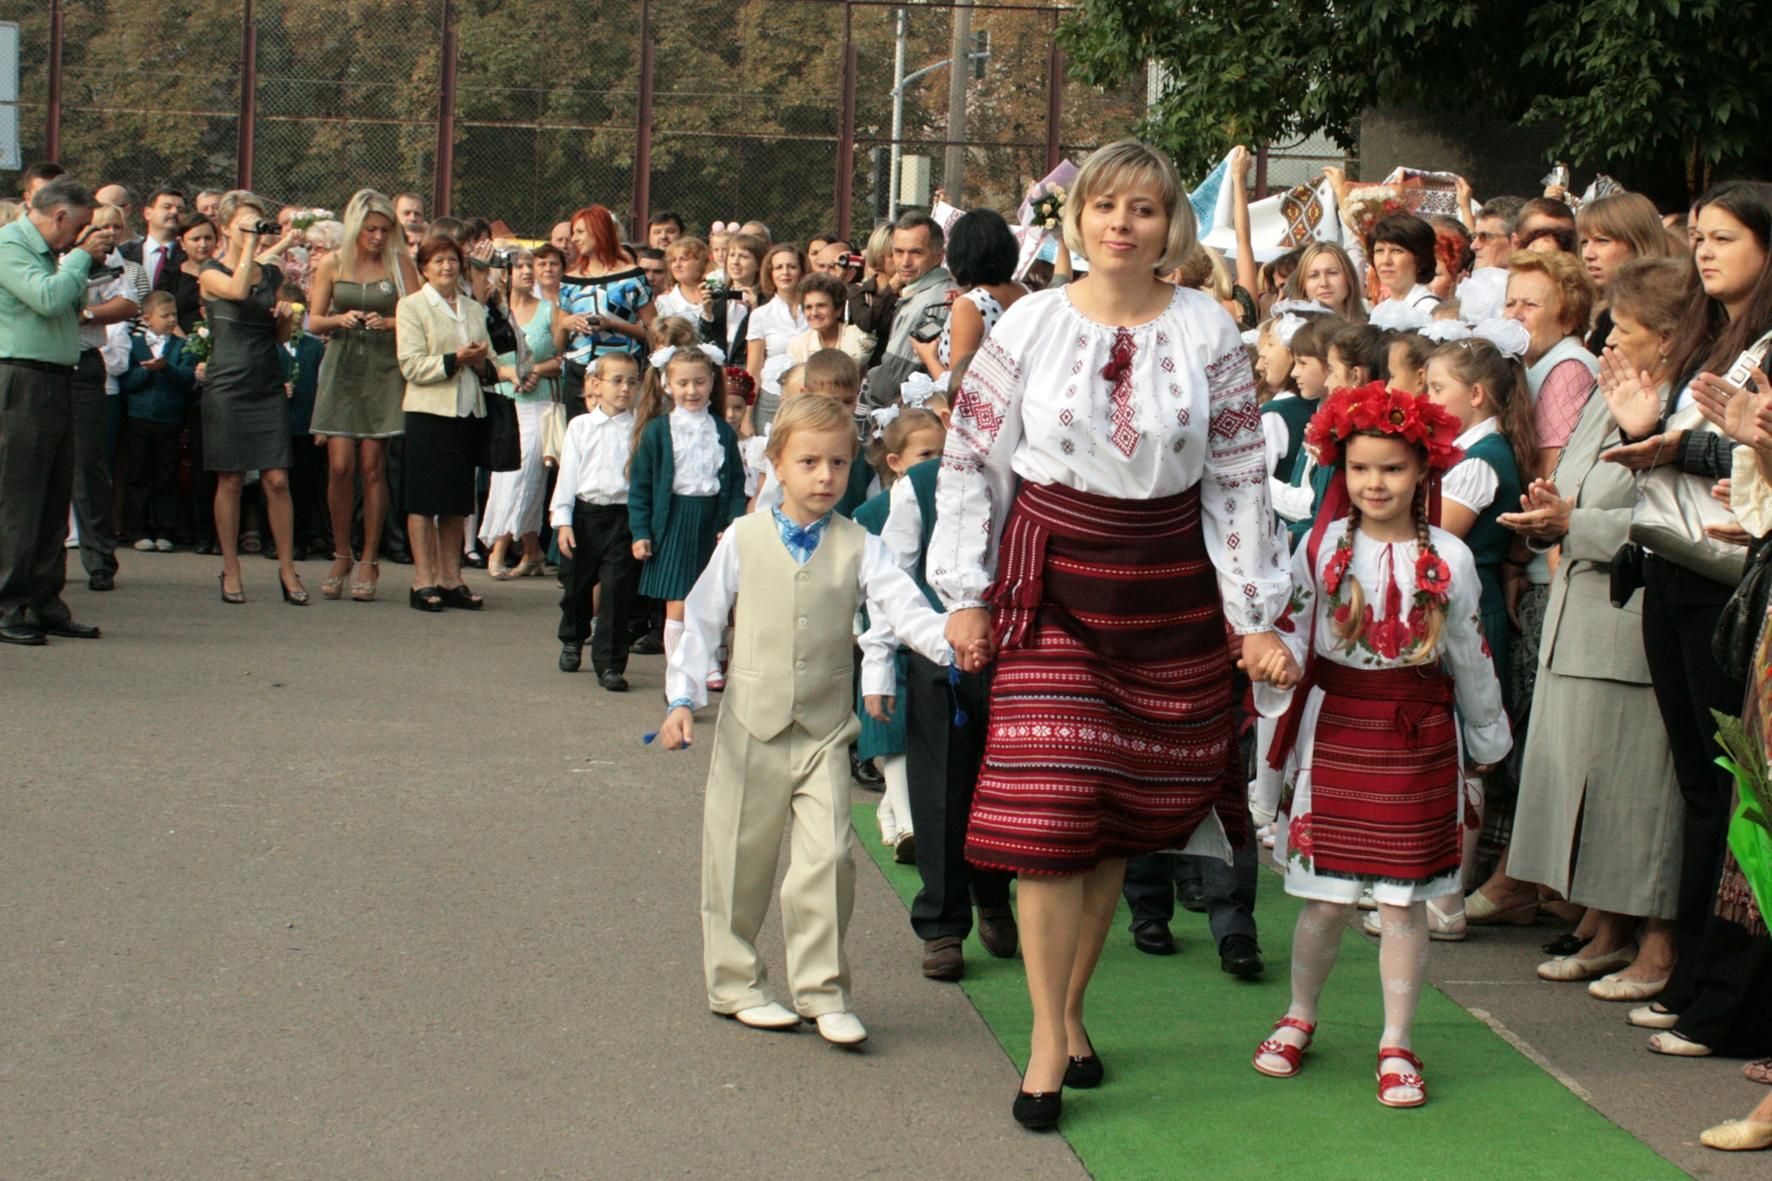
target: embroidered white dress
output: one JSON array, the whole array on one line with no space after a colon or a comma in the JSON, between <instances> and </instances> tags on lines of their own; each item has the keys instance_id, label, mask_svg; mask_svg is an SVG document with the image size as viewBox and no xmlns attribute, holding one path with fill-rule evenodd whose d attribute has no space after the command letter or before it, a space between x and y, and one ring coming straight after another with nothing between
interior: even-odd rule
<instances>
[{"instance_id":1,"label":"embroidered white dress","mask_svg":"<svg viewBox=\"0 0 1772 1181\"><path fill-rule=\"evenodd\" d=\"M981 606L996 571L997 546L1018 478L1120 499L1143 500L1173 496L1199 485L1204 541L1217 575L1227 620L1241 634L1270 629L1286 605L1290 584L1268 497L1264 444L1250 363L1232 320L1208 294L1177 288L1163 314L1130 330L1103 325L1081 314L1062 287L1025 297L1009 307L979 350L955 402L937 489L937 516L926 565L927 578L951 609ZM1133 342L1131 396L1117 403L1101 372L1110 365L1121 331Z\"/></svg>"},{"instance_id":2,"label":"embroidered white dress","mask_svg":"<svg viewBox=\"0 0 1772 1181\"><path fill-rule=\"evenodd\" d=\"M1505 757L1512 745L1511 731L1479 618L1480 585L1469 549L1454 535L1433 527L1429 537L1450 571L1445 623L1439 641L1444 667L1453 680L1460 721L1459 763L1494 763ZM1342 903L1356 903L1366 882L1317 874L1309 868L1308 850L1291 847L1291 820L1310 817L1313 738L1325 693L1314 686L1307 700L1295 747L1281 778L1291 797L1251 801L1258 812L1279 811L1274 854L1285 868L1287 892L1301 898ZM1307 546L1301 545L1293 556L1291 617L1278 633L1301 668L1305 668L1315 615L1315 658L1352 668L1374 670L1407 667L1407 652L1388 660L1369 643L1370 631L1351 653L1332 630L1328 597L1320 593L1323 572L1346 531L1346 520L1329 523L1321 541L1315 573L1310 570ZM1406 604L1413 598L1417 541L1384 543L1358 532L1348 570L1376 614L1385 600L1387 579L1394 579ZM1381 881L1369 882L1376 901L1398 906L1461 892L1457 870L1414 886ZM1265 718L1281 717L1290 705L1294 692L1257 684L1254 703ZM1265 787L1274 777L1264 777L1256 782ZM1449 821L1460 824L1462 808Z\"/></svg>"}]
</instances>

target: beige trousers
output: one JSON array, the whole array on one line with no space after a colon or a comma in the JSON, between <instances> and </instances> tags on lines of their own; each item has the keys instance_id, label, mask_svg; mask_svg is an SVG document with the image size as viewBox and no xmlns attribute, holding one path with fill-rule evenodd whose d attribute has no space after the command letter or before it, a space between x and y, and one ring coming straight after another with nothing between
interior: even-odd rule
<instances>
[{"instance_id":1,"label":"beige trousers","mask_svg":"<svg viewBox=\"0 0 1772 1181\"><path fill-rule=\"evenodd\" d=\"M796 724L770 742L758 741L724 711L717 724L705 801L702 876L704 965L710 1008L726 1015L770 1002L766 970L754 946L769 904L784 827L790 827L790 860L780 893L789 983L795 1009L805 1018L849 1010L850 971L842 943L853 909L855 876L850 821L850 775L845 751L860 729L853 716L835 733L816 738Z\"/></svg>"}]
</instances>

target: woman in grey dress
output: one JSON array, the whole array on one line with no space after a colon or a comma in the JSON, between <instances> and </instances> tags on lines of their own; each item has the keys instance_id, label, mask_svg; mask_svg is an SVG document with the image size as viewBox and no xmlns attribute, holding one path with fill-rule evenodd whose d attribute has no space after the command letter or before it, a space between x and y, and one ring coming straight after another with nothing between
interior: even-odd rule
<instances>
[{"instance_id":1,"label":"woman in grey dress","mask_svg":"<svg viewBox=\"0 0 1772 1181\"><path fill-rule=\"evenodd\" d=\"M379 575L379 548L390 497L384 462L389 441L402 433L404 382L396 352L395 313L399 298L419 288L420 280L400 237L391 200L377 191L365 189L355 194L345 208L343 242L340 250L321 261L312 277L310 330L331 337L320 370L311 430L326 442L329 469L328 502L334 537L333 563L321 587L324 598L339 599L349 577L351 598L360 602L374 599ZM354 576L351 537L356 481L360 472L363 486L363 546Z\"/></svg>"},{"instance_id":2,"label":"woman in grey dress","mask_svg":"<svg viewBox=\"0 0 1772 1181\"><path fill-rule=\"evenodd\" d=\"M1610 559L1627 540L1636 495L1632 471L1599 457L1620 442L1619 429L1604 398L1589 399L1549 484L1536 480L1523 498L1532 507L1500 518L1540 550L1560 545L1563 558L1552 579L1539 650L1539 673L1528 730L1509 865L1511 877L1545 885L1589 910L1577 935L1589 936L1585 948L1539 965L1540 978L1563 982L1592 981L1588 991L1599 1000L1644 1001L1663 991L1675 957L1672 923L1678 908L1684 809L1664 724L1653 692L1643 637L1640 589L1620 608L1610 605ZM1666 380L1667 357L1684 304L1685 262L1661 259L1630 262L1613 277L1611 345L1638 371Z\"/></svg>"},{"instance_id":3,"label":"woman in grey dress","mask_svg":"<svg viewBox=\"0 0 1772 1181\"><path fill-rule=\"evenodd\" d=\"M248 191L226 193L218 212L228 246L221 258L205 264L198 276L214 347L205 368L202 404L204 467L218 474L214 517L224 564L220 579L223 602L244 603L238 544L241 494L247 471L258 470L278 557L281 587L285 601L305 606L309 598L293 563L293 514L287 472L291 459L286 395L278 351L291 332L290 307L277 299L282 272L268 261L293 244L297 234L287 231L266 247L256 227L268 221L265 201Z\"/></svg>"}]
</instances>

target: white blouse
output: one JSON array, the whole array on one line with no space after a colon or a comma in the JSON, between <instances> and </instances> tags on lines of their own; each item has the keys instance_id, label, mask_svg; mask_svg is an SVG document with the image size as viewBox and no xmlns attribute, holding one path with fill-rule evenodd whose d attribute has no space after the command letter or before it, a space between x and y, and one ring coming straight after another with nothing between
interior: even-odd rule
<instances>
[{"instance_id":1,"label":"white blouse","mask_svg":"<svg viewBox=\"0 0 1772 1181\"><path fill-rule=\"evenodd\" d=\"M751 314L746 340L763 340L766 346L766 357L785 353L791 338L808 330L808 324L799 310L790 306L784 298L779 294Z\"/></svg>"},{"instance_id":2,"label":"white blouse","mask_svg":"<svg viewBox=\"0 0 1772 1181\"><path fill-rule=\"evenodd\" d=\"M1479 515L1494 501L1499 489L1499 477L1493 468L1480 458L1464 458L1448 470L1442 479L1442 496ZM1457 437L1455 445L1465 451L1483 438L1499 431L1499 418L1492 417L1475 424Z\"/></svg>"},{"instance_id":3,"label":"white blouse","mask_svg":"<svg viewBox=\"0 0 1772 1181\"><path fill-rule=\"evenodd\" d=\"M579 500L602 506L627 504L629 485L627 469L630 461L634 416L630 410L611 417L599 406L576 418L568 425L559 461L558 475L550 508L552 526L571 526L574 506Z\"/></svg>"},{"instance_id":4,"label":"white blouse","mask_svg":"<svg viewBox=\"0 0 1772 1181\"><path fill-rule=\"evenodd\" d=\"M997 565L997 545L1018 477L1120 499L1166 498L1200 486L1204 542L1218 575L1227 620L1240 635L1270 629L1286 604L1289 588L1284 545L1277 535L1269 502L1264 444L1251 365L1232 320L1209 294L1177 288L1163 314L1140 326L1123 329L1094 322L1072 306L1067 287L1026 296L1009 308L979 350L956 399L937 489L937 518L926 564L928 580L951 609L982 606ZM1132 344L1132 394L1119 406L1112 400L1113 383L1103 376L1122 332Z\"/></svg>"},{"instance_id":5,"label":"white blouse","mask_svg":"<svg viewBox=\"0 0 1772 1181\"><path fill-rule=\"evenodd\" d=\"M705 408L700 410L673 409L669 416L673 453L672 494L688 496L711 496L719 493L724 454L712 415Z\"/></svg>"}]
</instances>

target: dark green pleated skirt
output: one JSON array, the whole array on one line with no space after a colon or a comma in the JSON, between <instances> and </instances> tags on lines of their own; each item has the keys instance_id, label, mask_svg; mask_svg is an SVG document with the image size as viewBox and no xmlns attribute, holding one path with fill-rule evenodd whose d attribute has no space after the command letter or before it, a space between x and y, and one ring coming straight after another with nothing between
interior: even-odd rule
<instances>
[{"instance_id":1,"label":"dark green pleated skirt","mask_svg":"<svg viewBox=\"0 0 1772 1181\"><path fill-rule=\"evenodd\" d=\"M857 743L858 757L864 760L887 756L905 754L907 750L907 709L906 694L908 655L904 648L899 648L895 656L895 700L892 720L886 724L876 721L867 714L859 684L857 688L857 711L861 728Z\"/></svg>"},{"instance_id":2,"label":"dark green pleated skirt","mask_svg":"<svg viewBox=\"0 0 1772 1181\"><path fill-rule=\"evenodd\" d=\"M711 559L722 524L719 518L720 496L701 497L673 495L664 537L654 539L654 554L644 563L639 586L640 595L666 602L683 601Z\"/></svg>"}]
</instances>

